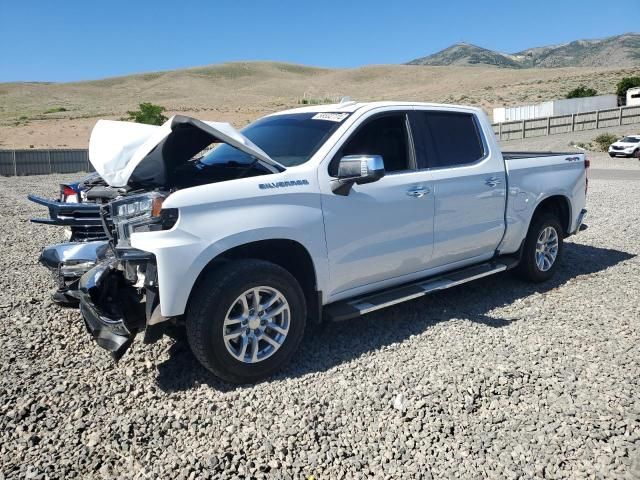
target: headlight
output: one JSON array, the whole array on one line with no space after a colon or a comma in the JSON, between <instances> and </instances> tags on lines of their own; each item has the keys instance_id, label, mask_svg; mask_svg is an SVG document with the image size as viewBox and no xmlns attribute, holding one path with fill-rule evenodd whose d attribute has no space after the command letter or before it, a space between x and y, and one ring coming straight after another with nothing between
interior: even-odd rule
<instances>
[{"instance_id":1,"label":"headlight","mask_svg":"<svg viewBox=\"0 0 640 480\"><path fill-rule=\"evenodd\" d=\"M156 192L130 197L111 203L111 212L112 218L115 222L133 218L148 218L160 215L160 211L165 197L166 196Z\"/></svg>"},{"instance_id":2,"label":"headlight","mask_svg":"<svg viewBox=\"0 0 640 480\"><path fill-rule=\"evenodd\" d=\"M110 207L112 220L117 230L118 236L118 245L124 246L128 246L131 233L136 232L146 232L164 230L172 228L178 220L178 213L177 209L162 209L162 204L167 196L157 192L150 193L132 196L111 203Z\"/></svg>"}]
</instances>

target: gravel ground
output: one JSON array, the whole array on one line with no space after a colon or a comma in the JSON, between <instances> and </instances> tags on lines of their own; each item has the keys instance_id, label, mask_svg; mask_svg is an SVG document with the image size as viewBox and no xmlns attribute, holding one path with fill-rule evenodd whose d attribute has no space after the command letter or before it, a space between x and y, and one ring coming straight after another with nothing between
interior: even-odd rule
<instances>
[{"instance_id":1,"label":"gravel ground","mask_svg":"<svg viewBox=\"0 0 640 480\"><path fill-rule=\"evenodd\" d=\"M56 307L47 299L52 280L36 260L41 246L60 240L61 231L28 223L27 218L45 211L24 199L28 191L49 196L68 175L0 179L0 467L4 478L117 478L332 478L640 478L640 256L640 179L614 180L595 179L590 183L588 231L568 240L562 265L553 281L540 287L524 284L505 274L482 280L341 324L330 325L307 340L293 362L279 375L256 386L232 387L219 382L202 368L184 345L165 339L149 347L138 341L117 366L87 336L77 311Z\"/></svg>"}]
</instances>

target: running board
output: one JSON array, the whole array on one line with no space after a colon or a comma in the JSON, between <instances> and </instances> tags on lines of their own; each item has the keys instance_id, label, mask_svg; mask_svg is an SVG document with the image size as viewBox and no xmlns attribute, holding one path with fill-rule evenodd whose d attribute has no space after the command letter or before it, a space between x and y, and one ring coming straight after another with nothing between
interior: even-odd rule
<instances>
[{"instance_id":1,"label":"running board","mask_svg":"<svg viewBox=\"0 0 640 480\"><path fill-rule=\"evenodd\" d=\"M341 321L350 319L367 313L421 297L433 292L446 289L484 277L510 269L517 265L517 258L505 257L498 260L457 270L402 286L327 305L324 309L324 313L329 321Z\"/></svg>"}]
</instances>

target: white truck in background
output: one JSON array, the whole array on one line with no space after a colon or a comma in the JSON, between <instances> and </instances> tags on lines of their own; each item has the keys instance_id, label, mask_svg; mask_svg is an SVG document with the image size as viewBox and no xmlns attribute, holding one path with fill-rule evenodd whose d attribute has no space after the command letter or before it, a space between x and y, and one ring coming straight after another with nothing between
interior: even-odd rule
<instances>
[{"instance_id":1,"label":"white truck in background","mask_svg":"<svg viewBox=\"0 0 640 480\"><path fill-rule=\"evenodd\" d=\"M160 127L100 120L92 134L89 158L108 187L101 186L98 200L109 247L97 256L72 293L79 301L84 322L98 343L119 358L139 331L149 343L170 329L186 328L187 339L198 361L220 378L233 382L253 382L274 373L293 356L309 323L342 320L512 268L522 277L537 283L551 278L562 256L563 239L584 228L588 161L579 153L501 152L486 115L478 108L410 102L343 103L286 110L263 117L239 132L229 125L176 116ZM220 144L201 158L197 154L213 142Z\"/></svg>"}]
</instances>

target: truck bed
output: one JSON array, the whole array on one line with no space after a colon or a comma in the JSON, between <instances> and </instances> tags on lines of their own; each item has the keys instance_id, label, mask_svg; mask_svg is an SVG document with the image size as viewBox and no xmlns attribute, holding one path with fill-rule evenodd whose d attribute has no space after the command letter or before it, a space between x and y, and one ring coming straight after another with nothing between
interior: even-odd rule
<instances>
[{"instance_id":1,"label":"truck bed","mask_svg":"<svg viewBox=\"0 0 640 480\"><path fill-rule=\"evenodd\" d=\"M585 152L557 152L545 151L541 152L531 151L503 151L502 153L504 160L515 160L527 158L545 157L554 156L564 156L575 155L580 154Z\"/></svg>"},{"instance_id":2,"label":"truck bed","mask_svg":"<svg viewBox=\"0 0 640 480\"><path fill-rule=\"evenodd\" d=\"M532 151L503 151L502 153L504 160L514 160L526 158L546 157L553 156L564 156L580 154L585 152L558 152L544 151L540 152Z\"/></svg>"}]
</instances>

